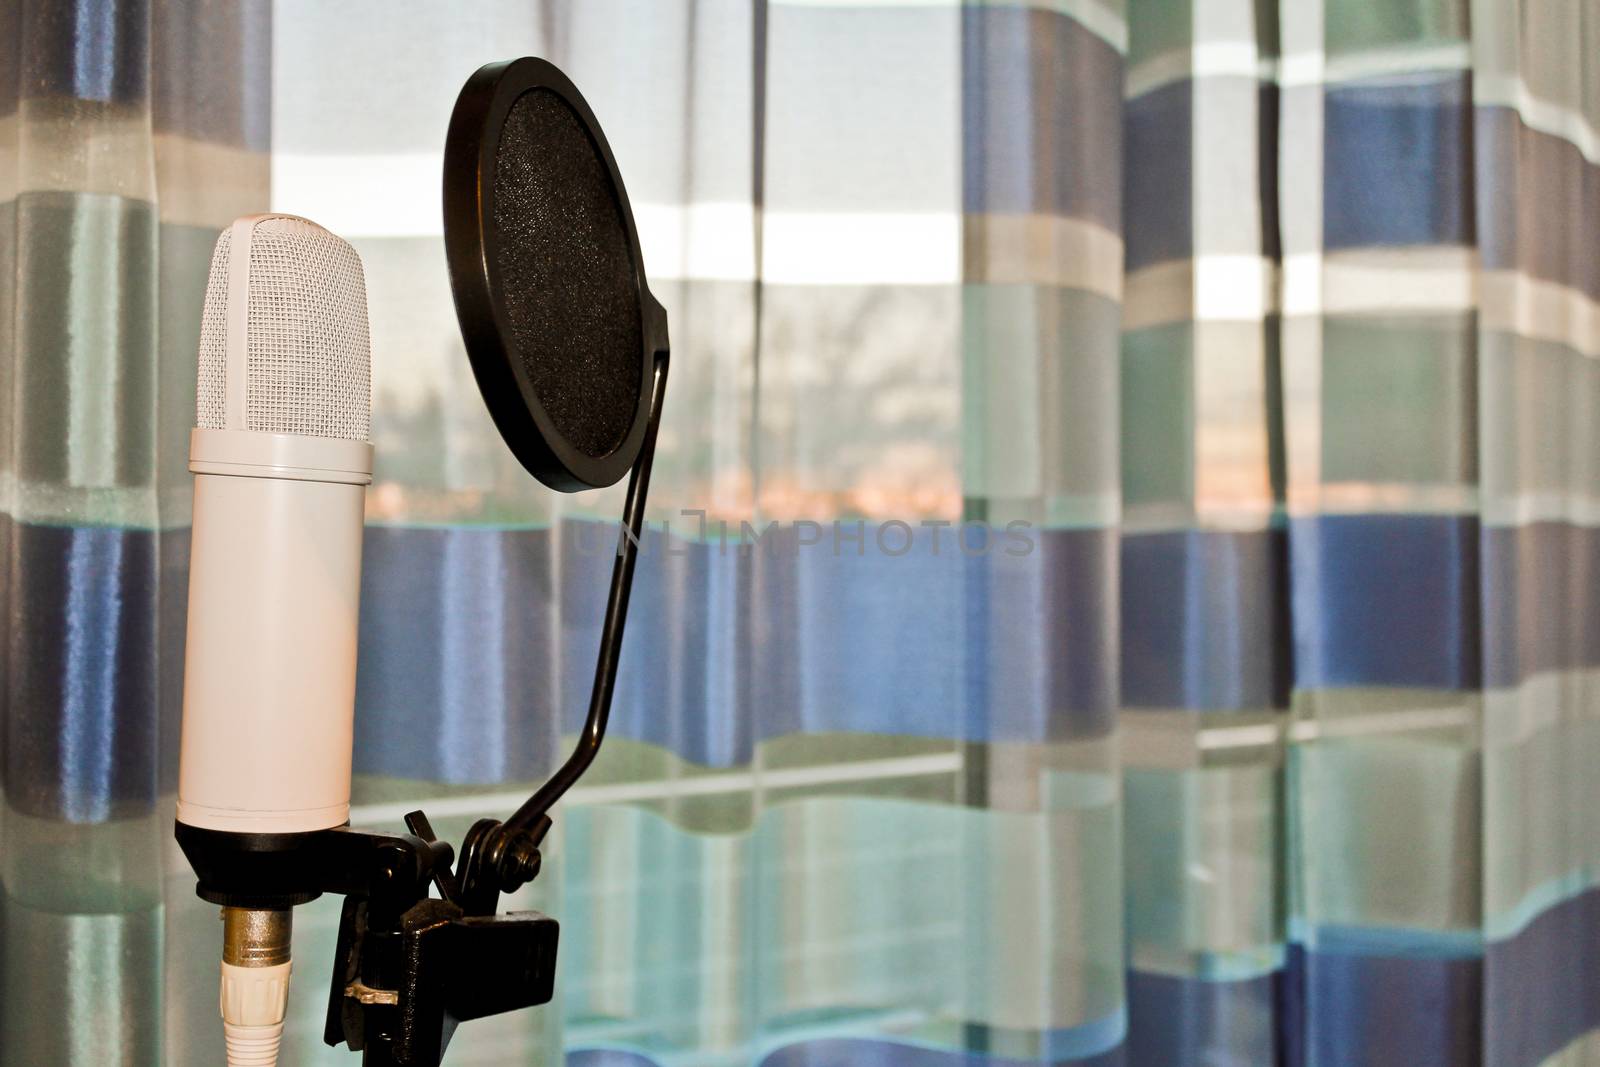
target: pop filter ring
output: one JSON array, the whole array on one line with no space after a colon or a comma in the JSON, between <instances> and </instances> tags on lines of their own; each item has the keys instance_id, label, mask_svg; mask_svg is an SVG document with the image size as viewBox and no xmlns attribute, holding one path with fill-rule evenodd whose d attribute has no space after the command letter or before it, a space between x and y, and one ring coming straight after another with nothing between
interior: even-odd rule
<instances>
[{"instance_id":1,"label":"pop filter ring","mask_svg":"<svg viewBox=\"0 0 1600 1067\"><path fill-rule=\"evenodd\" d=\"M483 66L468 79L458 98L447 132L443 188L446 260L462 333L473 372L497 429L521 464L549 488L569 492L612 485L634 465L644 441L656 361L669 350L666 313L649 291L632 210L614 156L594 114L574 84L555 65L534 56ZM621 442L604 456L594 456L572 443L548 413L524 366L497 273L503 239L496 225L496 177L501 135L516 101L536 89L552 93L573 111L610 180L637 288L641 344L635 411Z\"/></svg>"}]
</instances>

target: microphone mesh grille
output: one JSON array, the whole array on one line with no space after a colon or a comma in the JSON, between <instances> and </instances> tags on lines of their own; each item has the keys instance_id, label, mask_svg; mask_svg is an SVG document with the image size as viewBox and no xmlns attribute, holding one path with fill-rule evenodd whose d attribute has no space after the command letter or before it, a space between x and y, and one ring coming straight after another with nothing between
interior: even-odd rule
<instances>
[{"instance_id":1,"label":"microphone mesh grille","mask_svg":"<svg viewBox=\"0 0 1600 1067\"><path fill-rule=\"evenodd\" d=\"M246 410L243 427L252 431L362 440L370 434L370 341L364 279L360 258L348 243L312 222L288 217L268 217L254 225L249 248ZM224 429L227 424L228 368L227 363L228 309L232 230L223 230L215 246L202 319L197 397L197 423L201 428Z\"/></svg>"}]
</instances>

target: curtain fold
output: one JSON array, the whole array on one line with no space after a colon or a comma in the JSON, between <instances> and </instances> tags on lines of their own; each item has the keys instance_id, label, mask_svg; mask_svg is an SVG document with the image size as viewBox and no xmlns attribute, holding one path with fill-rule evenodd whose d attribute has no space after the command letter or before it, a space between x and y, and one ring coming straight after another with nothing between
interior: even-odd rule
<instances>
[{"instance_id":1,"label":"curtain fold","mask_svg":"<svg viewBox=\"0 0 1600 1067\"><path fill-rule=\"evenodd\" d=\"M217 924L170 839L180 696L196 343L210 245L233 216L271 208L310 216L353 242L366 264L374 342L376 479L367 506L353 819L387 828L421 805L444 838L510 809L556 764L586 705L622 488L561 497L538 488L498 441L466 368L443 265L438 177L444 129L459 84L481 63L527 53L550 57L584 89L626 176L654 289L671 314L675 357L623 667L605 753L562 809L542 878L510 901L562 921L557 1003L461 1028L447 1062L900 1067L1067 1064L1089 1067L1577 1067L1600 1063L1600 788L1587 771L1600 747L1598 254L1600 6L1481 0L591 0L541 3L69 2L0 8L0 1059L22 1063L202 1064L221 1059L214 995ZM322 968L334 949L337 901L300 908L286 1063L348 1063L321 1044Z\"/></svg>"},{"instance_id":2,"label":"curtain fold","mask_svg":"<svg viewBox=\"0 0 1600 1067\"><path fill-rule=\"evenodd\" d=\"M0 611L0 763L5 803L0 841L0 1058L17 1063L170 1063L187 1044L164 1020L166 959L189 951L171 940L170 804L181 677L189 481L184 455L193 409L198 318L211 242L229 218L267 205L268 12L265 7L12 3L0 8L0 249Z\"/></svg>"}]
</instances>

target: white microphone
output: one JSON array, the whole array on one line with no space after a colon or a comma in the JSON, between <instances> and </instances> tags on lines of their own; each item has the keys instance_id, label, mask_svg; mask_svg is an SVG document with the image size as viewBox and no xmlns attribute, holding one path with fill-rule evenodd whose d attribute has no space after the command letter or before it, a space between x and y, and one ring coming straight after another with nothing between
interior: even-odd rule
<instances>
[{"instance_id":1,"label":"white microphone","mask_svg":"<svg viewBox=\"0 0 1600 1067\"><path fill-rule=\"evenodd\" d=\"M263 836L326 830L348 821L350 791L364 492L372 474L369 330L362 263L350 244L306 219L277 214L242 217L219 236L212 260L201 330L196 428L191 437L190 468L195 477L177 822L199 830L236 835L246 851ZM225 908L222 1007L230 1064L272 1064L281 1038L288 978L289 908Z\"/></svg>"}]
</instances>

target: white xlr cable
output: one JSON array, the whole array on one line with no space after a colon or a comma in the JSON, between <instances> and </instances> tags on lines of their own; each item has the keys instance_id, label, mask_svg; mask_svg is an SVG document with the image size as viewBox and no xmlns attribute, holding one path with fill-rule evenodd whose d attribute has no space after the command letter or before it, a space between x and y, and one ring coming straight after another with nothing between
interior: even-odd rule
<instances>
[{"instance_id":1,"label":"white xlr cable","mask_svg":"<svg viewBox=\"0 0 1600 1067\"><path fill-rule=\"evenodd\" d=\"M223 960L221 966L220 1011L223 1021L228 1067L276 1067L284 1026L290 970L291 911L287 909L262 910L226 907L221 910L224 924Z\"/></svg>"}]
</instances>

